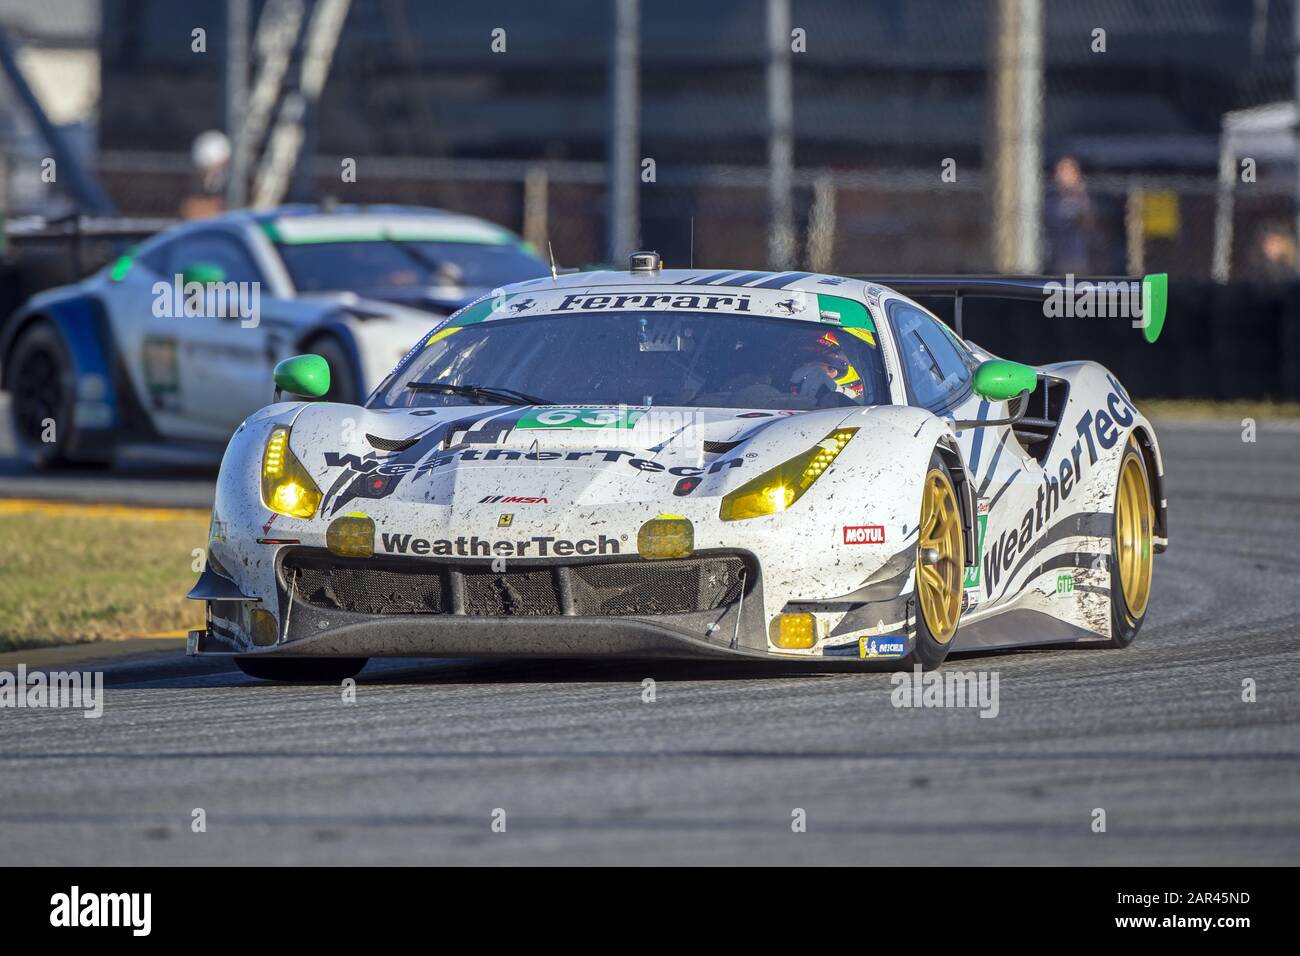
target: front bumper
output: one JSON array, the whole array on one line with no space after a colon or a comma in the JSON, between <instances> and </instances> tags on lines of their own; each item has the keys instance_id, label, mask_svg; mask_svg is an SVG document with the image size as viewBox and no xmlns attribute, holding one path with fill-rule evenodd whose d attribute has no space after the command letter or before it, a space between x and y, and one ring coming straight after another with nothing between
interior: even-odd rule
<instances>
[{"instance_id":1,"label":"front bumper","mask_svg":"<svg viewBox=\"0 0 1300 956\"><path fill-rule=\"evenodd\" d=\"M409 558L346 559L320 549L287 548L276 557L276 592L270 603L242 593L220 574L208 570L189 596L207 601L207 626L189 634L189 655L260 655L318 657L582 658L586 657L740 659L840 665L857 669L899 660L857 658L855 640L851 654L782 652L769 645L761 572L753 555L742 552L701 552L683 561L583 560L566 563L511 561L509 573L494 574L488 565ZM520 613L502 613L496 601L501 580L513 581L511 609ZM536 587L538 576L555 584L542 596ZM320 567L347 572L338 578L320 576ZM259 613L272 626L258 630L252 625ZM676 587L655 587L661 581L677 581ZM688 586L697 571L698 590ZM593 579L605 586L593 589Z\"/></svg>"},{"instance_id":2,"label":"front bumper","mask_svg":"<svg viewBox=\"0 0 1300 956\"><path fill-rule=\"evenodd\" d=\"M277 558L276 633L272 639L253 640L252 616L266 612L262 602L223 585L219 575L204 576L209 583L192 591L190 597L208 600L208 626L191 634L190 654L272 654L298 656L529 657L629 656L634 657L769 657L761 583L752 555L703 553L687 561L588 560L569 563L513 561L498 575L485 563L455 563L406 558L346 559L313 548L285 549ZM681 587L696 575L700 578L696 589ZM654 587L661 578L678 586Z\"/></svg>"}]
</instances>

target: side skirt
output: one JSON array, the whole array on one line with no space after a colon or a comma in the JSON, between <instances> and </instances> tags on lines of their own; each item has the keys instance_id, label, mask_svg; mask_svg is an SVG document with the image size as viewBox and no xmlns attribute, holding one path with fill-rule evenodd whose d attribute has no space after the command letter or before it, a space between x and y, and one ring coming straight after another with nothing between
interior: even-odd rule
<instances>
[{"instance_id":1,"label":"side skirt","mask_svg":"<svg viewBox=\"0 0 1300 956\"><path fill-rule=\"evenodd\" d=\"M1107 641L1106 637L1033 609L1014 608L960 627L954 639L952 651L956 653L1016 647L1029 647L1073 643L1094 643Z\"/></svg>"}]
</instances>

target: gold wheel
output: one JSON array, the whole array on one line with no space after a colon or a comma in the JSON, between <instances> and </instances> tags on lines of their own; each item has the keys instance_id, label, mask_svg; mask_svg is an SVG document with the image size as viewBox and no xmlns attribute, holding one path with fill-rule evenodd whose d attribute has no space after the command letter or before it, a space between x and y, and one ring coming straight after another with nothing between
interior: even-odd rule
<instances>
[{"instance_id":1,"label":"gold wheel","mask_svg":"<svg viewBox=\"0 0 1300 956\"><path fill-rule=\"evenodd\" d=\"M921 613L932 636L939 644L947 644L954 635L960 614L964 556L961 521L954 490L951 481L942 469L932 468L926 476L923 493L916 565L916 587Z\"/></svg>"},{"instance_id":2,"label":"gold wheel","mask_svg":"<svg viewBox=\"0 0 1300 956\"><path fill-rule=\"evenodd\" d=\"M1118 566L1120 582L1125 605L1134 618L1142 618L1149 601L1153 564L1152 544L1154 509L1144 470L1138 452L1129 450L1121 466L1116 498L1115 521L1115 562Z\"/></svg>"}]
</instances>

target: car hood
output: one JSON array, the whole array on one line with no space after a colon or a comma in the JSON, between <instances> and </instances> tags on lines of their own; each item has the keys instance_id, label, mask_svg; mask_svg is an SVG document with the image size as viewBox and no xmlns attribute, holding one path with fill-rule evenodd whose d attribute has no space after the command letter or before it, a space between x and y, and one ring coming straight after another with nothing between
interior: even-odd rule
<instances>
[{"instance_id":1,"label":"car hood","mask_svg":"<svg viewBox=\"0 0 1300 956\"><path fill-rule=\"evenodd\" d=\"M417 297L413 299L370 294L361 295L348 291L300 294L298 300L337 307L363 320L372 319L406 319L418 322L424 328L429 328L431 312L446 316L463 304L460 298L452 296L440 301L445 302L445 307L435 307Z\"/></svg>"},{"instance_id":2,"label":"car hood","mask_svg":"<svg viewBox=\"0 0 1300 956\"><path fill-rule=\"evenodd\" d=\"M769 468L811 447L859 409L839 408L805 412L657 407L652 409L608 406L467 406L394 410L366 410L351 406L316 403L304 405L293 423L291 448L322 490L321 518L361 512L379 520L398 508L408 519L416 505L423 522L487 520L497 511L574 516L643 508L672 512L702 498L718 497Z\"/></svg>"},{"instance_id":3,"label":"car hood","mask_svg":"<svg viewBox=\"0 0 1300 956\"><path fill-rule=\"evenodd\" d=\"M444 317L492 291L491 287L445 285L402 288L363 289L358 291L342 291L306 293L299 298L333 302L354 310L358 307L373 309L385 313L396 311L410 312L426 317L431 314Z\"/></svg>"},{"instance_id":4,"label":"car hood","mask_svg":"<svg viewBox=\"0 0 1300 956\"><path fill-rule=\"evenodd\" d=\"M368 290L367 295L373 298L429 313L446 316L492 290L487 287L444 286L419 288L410 290Z\"/></svg>"}]
</instances>

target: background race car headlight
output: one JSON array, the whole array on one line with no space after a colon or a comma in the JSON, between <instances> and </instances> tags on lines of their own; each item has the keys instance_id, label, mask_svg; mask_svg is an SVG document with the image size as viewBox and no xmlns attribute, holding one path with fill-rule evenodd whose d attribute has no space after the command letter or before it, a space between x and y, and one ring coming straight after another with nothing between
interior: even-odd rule
<instances>
[{"instance_id":1,"label":"background race car headlight","mask_svg":"<svg viewBox=\"0 0 1300 956\"><path fill-rule=\"evenodd\" d=\"M321 493L315 482L289 448L289 429L281 427L272 431L265 447L261 476L261 496L263 504L271 511L291 517L310 518L314 516L321 500Z\"/></svg>"},{"instance_id":2,"label":"background race car headlight","mask_svg":"<svg viewBox=\"0 0 1300 956\"><path fill-rule=\"evenodd\" d=\"M856 432L857 428L842 428L834 431L807 451L763 473L723 497L720 509L720 519L726 521L738 520L780 513L791 506L831 464Z\"/></svg>"}]
</instances>

